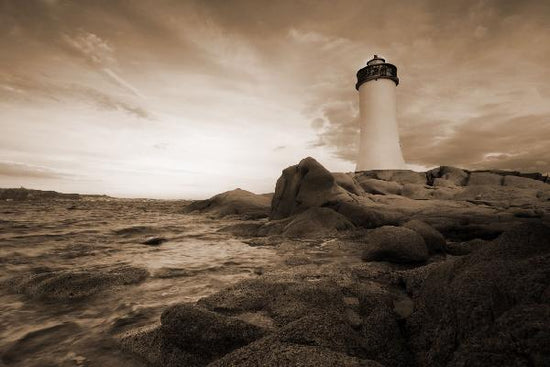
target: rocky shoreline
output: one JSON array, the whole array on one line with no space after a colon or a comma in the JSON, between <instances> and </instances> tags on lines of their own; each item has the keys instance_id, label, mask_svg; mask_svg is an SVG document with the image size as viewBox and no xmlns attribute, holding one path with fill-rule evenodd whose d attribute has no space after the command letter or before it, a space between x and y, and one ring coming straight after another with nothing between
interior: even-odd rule
<instances>
[{"instance_id":1,"label":"rocky shoreline","mask_svg":"<svg viewBox=\"0 0 550 367\"><path fill-rule=\"evenodd\" d=\"M152 325L145 308L114 320L107 335L99 336L104 349L128 366L527 366L550 365L550 185L543 176L504 172L472 172L445 166L423 173L408 171L374 171L355 173L331 173L311 157L296 165L286 168L277 182L274 194L258 195L239 189L190 203L157 204L186 214L182 217L219 223L216 234L238 240L239 246L269 249L272 263L255 269L248 278L192 303L178 303L165 306L157 323ZM151 272L144 267L116 265L75 268L39 268L3 279L2 288L33 301L57 305L80 304L145 284L151 277L165 279L187 273L186 269ZM6 365L27 365L22 355L40 343L42 348L54 347L53 334L68 340L87 331L73 321L31 332L2 352L1 362ZM113 230L113 234L135 246L148 247L152 253L167 251L174 236L181 236L179 227L168 237L158 236L157 227L135 226ZM75 244L72 252L62 251L59 256L79 256L87 249ZM74 363L93 366L103 364L77 355ZM103 248L89 247L98 256ZM183 251L177 245L169 251Z\"/></svg>"},{"instance_id":2,"label":"rocky shoreline","mask_svg":"<svg viewBox=\"0 0 550 367\"><path fill-rule=\"evenodd\" d=\"M188 205L183 211L216 217L235 216L241 221L221 229L241 238L252 246L273 246L284 261L272 269L192 304L179 304L165 309L157 327L129 332L121 338L121 348L140 357L150 366L503 366L544 366L550 364L550 232L548 224L550 209L550 186L542 175L525 175L503 172L470 172L451 167L443 167L424 173L408 171L374 171L355 174L331 173L312 158L306 158L297 165L285 169L277 182L274 195L256 195L239 189Z\"/></svg>"}]
</instances>

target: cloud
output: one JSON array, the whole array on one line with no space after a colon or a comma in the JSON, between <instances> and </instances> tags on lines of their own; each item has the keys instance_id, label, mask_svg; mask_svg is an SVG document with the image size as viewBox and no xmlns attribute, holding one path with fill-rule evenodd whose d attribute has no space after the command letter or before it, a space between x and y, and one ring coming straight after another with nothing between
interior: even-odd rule
<instances>
[{"instance_id":1,"label":"cloud","mask_svg":"<svg viewBox=\"0 0 550 367\"><path fill-rule=\"evenodd\" d=\"M145 98L142 93L137 90L137 88L132 85L112 69L117 63L114 53L114 47L94 33L86 32L78 32L76 35L70 36L66 34L63 37L64 41L80 56L91 66L96 68L101 72L112 82L121 88L141 98Z\"/></svg>"},{"instance_id":2,"label":"cloud","mask_svg":"<svg viewBox=\"0 0 550 367\"><path fill-rule=\"evenodd\" d=\"M49 168L37 166L14 162L0 162L0 176L5 176L19 178L31 178L54 179L67 178L68 175L58 172Z\"/></svg>"},{"instance_id":3,"label":"cloud","mask_svg":"<svg viewBox=\"0 0 550 367\"><path fill-rule=\"evenodd\" d=\"M5 101L14 100L18 101L31 102L36 99L41 100L46 99L58 102L70 100L77 100L89 103L103 110L110 111L121 111L142 119L153 119L152 114L143 107L132 103L123 99L87 86L71 83L65 83L57 81L52 81L10 74L0 74L0 95Z\"/></svg>"},{"instance_id":4,"label":"cloud","mask_svg":"<svg viewBox=\"0 0 550 367\"><path fill-rule=\"evenodd\" d=\"M550 172L550 114L540 115L528 115L513 117L499 114L481 116L470 119L455 128L447 137L437 140L430 140L428 131L405 136L403 143L412 148L407 151L409 160L414 163L433 165L445 164L477 169L487 169L491 168L529 171ZM415 144L410 144L409 139L416 140Z\"/></svg>"}]
</instances>

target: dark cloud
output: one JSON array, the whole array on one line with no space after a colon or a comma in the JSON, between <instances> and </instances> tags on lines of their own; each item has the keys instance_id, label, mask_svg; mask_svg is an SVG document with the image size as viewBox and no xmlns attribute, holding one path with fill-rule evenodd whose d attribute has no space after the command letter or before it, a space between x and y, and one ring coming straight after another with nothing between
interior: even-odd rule
<instances>
[{"instance_id":1,"label":"dark cloud","mask_svg":"<svg viewBox=\"0 0 550 367\"><path fill-rule=\"evenodd\" d=\"M446 138L435 141L430 138L429 134L425 134L423 145L421 134L414 134L405 136L403 144L410 147L406 152L410 162L431 165L445 164L478 169L493 168L529 171L550 172L550 115L530 115L511 118L503 115L487 115L473 118L458 126ZM412 145L410 138L417 140Z\"/></svg>"}]
</instances>

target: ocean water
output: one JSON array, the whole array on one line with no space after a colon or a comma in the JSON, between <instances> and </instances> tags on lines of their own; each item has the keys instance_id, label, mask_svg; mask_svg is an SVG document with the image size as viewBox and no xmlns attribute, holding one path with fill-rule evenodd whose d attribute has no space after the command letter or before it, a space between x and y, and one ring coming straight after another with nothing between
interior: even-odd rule
<instances>
[{"instance_id":1,"label":"ocean water","mask_svg":"<svg viewBox=\"0 0 550 367\"><path fill-rule=\"evenodd\" d=\"M203 215L189 215L180 213L183 203L175 201L103 199L86 199L72 201L0 202L0 365L27 366L138 366L141 362L119 351L116 340L123 334L137 328L156 324L163 309L169 305L181 302L193 302L248 277L254 277L277 262L274 250L267 247L252 247L218 229L229 224L231 220L215 220ZM132 268L145 269L149 275L139 282L130 281L107 286L99 281L93 281L93 295L84 298L56 297L58 286L36 289L32 280L45 274L62 274L70 280L83 274L94 276ZM143 245L143 241L151 237L165 237L167 241L158 246ZM89 291L90 285L84 279L82 286Z\"/></svg>"}]
</instances>

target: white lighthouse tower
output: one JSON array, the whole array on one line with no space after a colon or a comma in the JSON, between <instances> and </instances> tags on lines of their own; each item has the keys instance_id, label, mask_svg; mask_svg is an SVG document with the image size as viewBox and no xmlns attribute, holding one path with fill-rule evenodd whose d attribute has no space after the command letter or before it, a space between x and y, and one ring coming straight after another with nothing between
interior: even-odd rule
<instances>
[{"instance_id":1,"label":"white lighthouse tower","mask_svg":"<svg viewBox=\"0 0 550 367\"><path fill-rule=\"evenodd\" d=\"M405 164L401 150L396 114L396 87L399 83L396 66L386 63L384 59L374 54L374 58L367 62L367 66L357 71L357 79L356 88L359 92L360 122L360 141L357 161L356 172L369 170L386 169L405 169Z\"/></svg>"}]
</instances>

